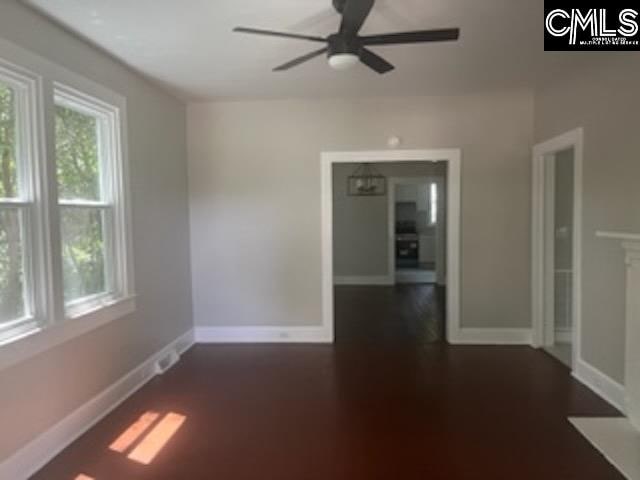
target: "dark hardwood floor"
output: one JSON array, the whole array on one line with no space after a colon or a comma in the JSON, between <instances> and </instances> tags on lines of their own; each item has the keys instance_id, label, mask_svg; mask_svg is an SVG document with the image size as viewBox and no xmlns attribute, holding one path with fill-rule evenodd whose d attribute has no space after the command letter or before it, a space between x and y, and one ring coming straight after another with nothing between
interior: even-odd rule
<instances>
[{"instance_id":1,"label":"dark hardwood floor","mask_svg":"<svg viewBox=\"0 0 640 480\"><path fill-rule=\"evenodd\" d=\"M567 422L567 415L617 416L617 412L571 378L567 369L546 354L526 347L452 347L441 344L410 348L358 346L195 346L178 365L161 377L157 377L72 445L34 477L39 480L74 480L80 473L97 480L153 479L296 480L446 479L603 480L624 478ZM142 465L108 448L114 440L147 411L183 414L187 419L150 465Z\"/></svg>"},{"instance_id":2,"label":"dark hardwood floor","mask_svg":"<svg viewBox=\"0 0 640 480\"><path fill-rule=\"evenodd\" d=\"M624 478L566 421L568 416L618 416L618 412L571 378L568 369L544 353L525 347L449 346L443 342L429 343L434 337L441 338L442 325L424 327L416 324L407 312L434 309L438 302L423 302L425 295L442 299L437 290L398 289L392 292L381 290L372 298L356 287L337 289L336 313L347 316L337 329L339 341L333 346L197 346L191 349L174 368L146 385L37 474L35 480L130 480L389 480L460 480L619 480ZM128 458L167 413L183 415L184 421L149 465ZM130 445L113 449L114 441L146 412L159 414L152 424ZM399 327L390 327L389 315L408 319ZM368 333L357 330L366 324L373 327ZM407 305L393 307L400 297Z\"/></svg>"},{"instance_id":3,"label":"dark hardwood floor","mask_svg":"<svg viewBox=\"0 0 640 480\"><path fill-rule=\"evenodd\" d=\"M335 330L336 342L340 344L355 344L421 345L443 341L445 336L445 289L431 284L401 284L394 286L335 286Z\"/></svg>"}]
</instances>

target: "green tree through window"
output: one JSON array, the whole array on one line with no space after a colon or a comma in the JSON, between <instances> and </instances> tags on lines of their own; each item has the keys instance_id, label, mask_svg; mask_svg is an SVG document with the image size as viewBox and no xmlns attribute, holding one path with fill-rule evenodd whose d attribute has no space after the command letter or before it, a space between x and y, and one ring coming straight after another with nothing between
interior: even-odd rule
<instances>
[{"instance_id":1,"label":"green tree through window","mask_svg":"<svg viewBox=\"0 0 640 480\"><path fill-rule=\"evenodd\" d=\"M21 215L19 208L6 207L0 208L0 323L21 318L25 313L25 309L23 297L23 270L21 229L20 225ZM17 173L16 144L16 119L15 96L13 90L0 82L0 199L10 200L19 197Z\"/></svg>"},{"instance_id":2,"label":"green tree through window","mask_svg":"<svg viewBox=\"0 0 640 480\"><path fill-rule=\"evenodd\" d=\"M61 204L61 231L63 252L63 269L65 298L67 302L88 296L104 292L106 288L105 275L105 260L104 225L106 213L100 208L87 207L86 202L101 202L100 150L98 120L94 117L63 106L57 105L56 110L56 157L59 197ZM73 206L66 202L84 201L84 206Z\"/></svg>"},{"instance_id":3,"label":"green tree through window","mask_svg":"<svg viewBox=\"0 0 640 480\"><path fill-rule=\"evenodd\" d=\"M0 82L0 156L1 166L0 175L1 179L0 184L0 198L14 198L17 194L16 150L16 140L15 97L12 90Z\"/></svg>"},{"instance_id":4,"label":"green tree through window","mask_svg":"<svg viewBox=\"0 0 640 480\"><path fill-rule=\"evenodd\" d=\"M59 194L59 199L70 200L78 199L87 200L100 200L100 182L97 120L93 117L62 106L56 106L56 158Z\"/></svg>"}]
</instances>

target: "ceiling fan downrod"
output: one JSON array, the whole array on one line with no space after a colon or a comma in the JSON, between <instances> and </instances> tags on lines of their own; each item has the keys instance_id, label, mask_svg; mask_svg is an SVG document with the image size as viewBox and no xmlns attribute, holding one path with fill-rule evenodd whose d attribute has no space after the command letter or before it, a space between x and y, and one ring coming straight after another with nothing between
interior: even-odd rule
<instances>
[{"instance_id":1,"label":"ceiling fan downrod","mask_svg":"<svg viewBox=\"0 0 640 480\"><path fill-rule=\"evenodd\" d=\"M345 5L347 0L331 0L333 1L333 5L335 9L338 13L343 14Z\"/></svg>"}]
</instances>

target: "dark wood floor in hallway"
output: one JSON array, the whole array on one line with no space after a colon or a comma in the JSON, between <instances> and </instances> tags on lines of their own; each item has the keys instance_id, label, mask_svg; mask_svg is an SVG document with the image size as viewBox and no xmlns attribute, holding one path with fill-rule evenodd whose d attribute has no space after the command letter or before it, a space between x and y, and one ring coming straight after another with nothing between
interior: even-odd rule
<instances>
[{"instance_id":1,"label":"dark wood floor in hallway","mask_svg":"<svg viewBox=\"0 0 640 480\"><path fill-rule=\"evenodd\" d=\"M335 286L335 335L337 344L418 345L445 341L445 288L430 284L399 284L392 286Z\"/></svg>"},{"instance_id":2,"label":"dark wood floor in hallway","mask_svg":"<svg viewBox=\"0 0 640 480\"><path fill-rule=\"evenodd\" d=\"M463 347L434 344L423 346L382 345L290 346L196 346L186 353L180 363L164 375L153 380L72 445L34 477L38 480L73 480L80 477L101 480L151 479L156 480L372 480L376 479L609 480L624 478L567 422L567 415L617 415L616 411L570 377L568 370L550 356L527 347ZM108 447L146 412L156 412L159 421L169 412L186 418L154 459L146 465L128 458L137 445L120 445L121 454Z\"/></svg>"}]
</instances>

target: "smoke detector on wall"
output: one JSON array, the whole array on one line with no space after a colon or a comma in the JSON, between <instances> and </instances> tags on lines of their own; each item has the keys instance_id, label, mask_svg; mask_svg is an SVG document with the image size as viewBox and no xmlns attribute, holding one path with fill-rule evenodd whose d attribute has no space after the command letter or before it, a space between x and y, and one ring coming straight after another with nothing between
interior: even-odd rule
<instances>
[{"instance_id":1,"label":"smoke detector on wall","mask_svg":"<svg viewBox=\"0 0 640 480\"><path fill-rule=\"evenodd\" d=\"M388 141L387 139L387 144L389 148L396 148L400 146L402 142L402 139L398 136L393 136L389 137Z\"/></svg>"}]
</instances>

